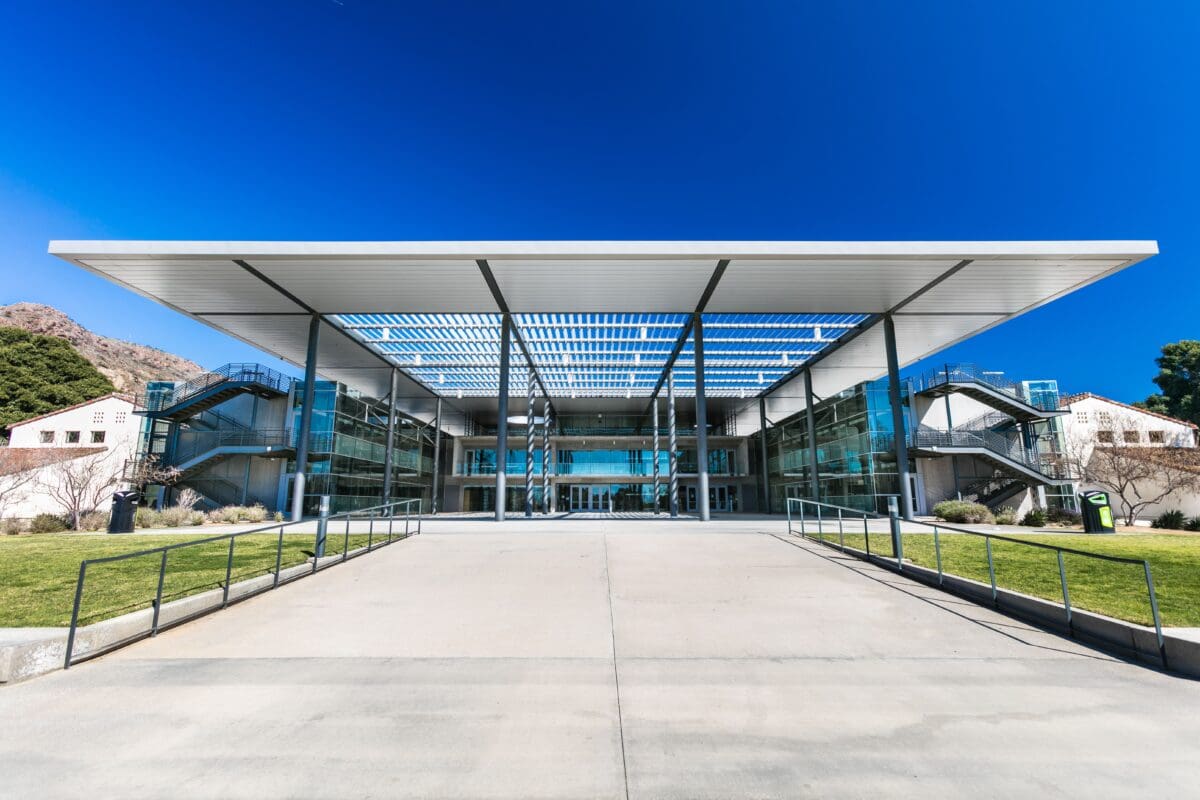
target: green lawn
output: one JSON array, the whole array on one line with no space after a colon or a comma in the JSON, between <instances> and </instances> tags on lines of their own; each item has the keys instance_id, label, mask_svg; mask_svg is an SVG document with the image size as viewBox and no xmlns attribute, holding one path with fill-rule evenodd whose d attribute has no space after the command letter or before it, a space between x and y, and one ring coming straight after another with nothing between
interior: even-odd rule
<instances>
[{"instance_id":1,"label":"green lawn","mask_svg":"<svg viewBox=\"0 0 1200 800\"><path fill-rule=\"evenodd\" d=\"M203 538L207 535L124 535L118 536L66 533L0 537L0 627L68 626L81 560L122 554ZM156 590L162 554L156 553L123 561L89 566L79 623L86 624L151 606ZM228 539L169 551L164 587L165 602L220 587L225 578L229 543ZM236 538L231 583L274 571L278 539L277 533L243 535ZM282 568L303 564L312 554L314 534L287 534L284 539ZM345 537L331 532L327 540L326 556L342 553ZM367 545L367 534L350 535L350 550Z\"/></svg>"},{"instance_id":2,"label":"green lawn","mask_svg":"<svg viewBox=\"0 0 1200 800\"><path fill-rule=\"evenodd\" d=\"M1200 626L1200 536L1161 534L1107 535L1055 534L1012 537L1090 552L1149 561L1164 626ZM1073 607L1148 625L1153 623L1142 566L1108 562L1067 553L1063 558ZM1059 602L1063 601L1055 552L993 539L993 558L998 586ZM983 582L989 582L985 541L980 537L957 534L940 535L943 571ZM920 566L936 569L936 557L932 533L903 533L904 558ZM871 552L894 557L888 533L870 533ZM864 549L864 535L845 533L846 546ZM837 542L837 533L826 525L826 541Z\"/></svg>"}]
</instances>

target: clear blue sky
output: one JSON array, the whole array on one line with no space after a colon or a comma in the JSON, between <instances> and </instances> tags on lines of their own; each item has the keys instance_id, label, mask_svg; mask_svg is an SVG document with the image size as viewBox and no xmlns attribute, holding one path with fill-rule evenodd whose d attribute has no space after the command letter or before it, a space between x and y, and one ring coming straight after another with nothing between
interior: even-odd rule
<instances>
[{"instance_id":1,"label":"clear blue sky","mask_svg":"<svg viewBox=\"0 0 1200 800\"><path fill-rule=\"evenodd\" d=\"M1161 256L952 349L937 359L977 361L1016 377L1058 377L1064 386L1137 401L1153 390L1154 359L1162 342L1200 337L1196 274L1200 133L1200 4L1193 2L883 2L454 4L311 0L182 2L6 3L0 42L0 300L52 303L101 333L161 346L207 365L259 357L254 350L45 255L48 239L1158 239Z\"/></svg>"}]
</instances>

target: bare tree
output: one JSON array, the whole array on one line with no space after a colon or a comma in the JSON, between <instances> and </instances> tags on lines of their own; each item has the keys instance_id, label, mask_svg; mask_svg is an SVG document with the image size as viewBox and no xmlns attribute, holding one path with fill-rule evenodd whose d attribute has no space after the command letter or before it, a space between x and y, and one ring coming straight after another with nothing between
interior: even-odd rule
<instances>
[{"instance_id":1,"label":"bare tree","mask_svg":"<svg viewBox=\"0 0 1200 800\"><path fill-rule=\"evenodd\" d=\"M123 480L139 489L149 484L173 485L179 478L180 472L176 467L163 465L159 456L155 454L149 454L142 458L135 460L127 460L123 476Z\"/></svg>"},{"instance_id":2,"label":"bare tree","mask_svg":"<svg viewBox=\"0 0 1200 800\"><path fill-rule=\"evenodd\" d=\"M116 456L116 451L106 451L60 460L41 471L40 486L60 508L71 524L72 529L78 529L82 515L98 509L106 496L120 485L122 474L122 460Z\"/></svg>"},{"instance_id":3,"label":"bare tree","mask_svg":"<svg viewBox=\"0 0 1200 800\"><path fill-rule=\"evenodd\" d=\"M5 448L0 451L0 506L0 518L9 505L24 501L35 487L39 469L48 462L46 450L39 448Z\"/></svg>"},{"instance_id":4,"label":"bare tree","mask_svg":"<svg viewBox=\"0 0 1200 800\"><path fill-rule=\"evenodd\" d=\"M1113 420L1112 430L1103 432L1109 441L1077 441L1070 444L1070 456L1078 476L1083 482L1099 486L1118 498L1125 525L1132 525L1143 510L1184 492L1200 490L1200 451L1194 448L1152 447L1132 443L1126 433L1140 430L1132 423L1119 417Z\"/></svg>"}]
</instances>

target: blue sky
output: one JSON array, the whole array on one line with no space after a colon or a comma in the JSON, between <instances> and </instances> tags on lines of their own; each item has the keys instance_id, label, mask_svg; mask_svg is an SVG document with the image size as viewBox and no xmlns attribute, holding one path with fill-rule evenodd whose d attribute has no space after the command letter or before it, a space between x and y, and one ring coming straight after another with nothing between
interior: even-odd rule
<instances>
[{"instance_id":1,"label":"blue sky","mask_svg":"<svg viewBox=\"0 0 1200 800\"><path fill-rule=\"evenodd\" d=\"M1137 401L1153 390L1154 358L1163 342L1200 337L1196 263L1200 124L1200 4L1095 2L599 3L395 3L352 0L176 3L112 2L7 4L0 42L0 300L49 302L101 333L157 345L208 365L261 357L250 348L45 255L48 239L1158 239L1161 256L945 352L935 360L973 360L1016 377L1057 377L1064 387Z\"/></svg>"}]
</instances>

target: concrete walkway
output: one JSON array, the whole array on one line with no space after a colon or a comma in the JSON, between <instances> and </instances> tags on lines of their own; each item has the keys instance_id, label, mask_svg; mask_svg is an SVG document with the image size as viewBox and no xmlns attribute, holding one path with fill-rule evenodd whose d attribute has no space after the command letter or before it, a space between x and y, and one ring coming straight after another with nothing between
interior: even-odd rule
<instances>
[{"instance_id":1,"label":"concrete walkway","mask_svg":"<svg viewBox=\"0 0 1200 800\"><path fill-rule=\"evenodd\" d=\"M246 797L579 798L1196 796L1200 747L1200 684L1130 665L816 546L776 537L779 522L577 521L464 525L443 519L426 523L425 534L73 669L0 690L0 797Z\"/></svg>"}]
</instances>

